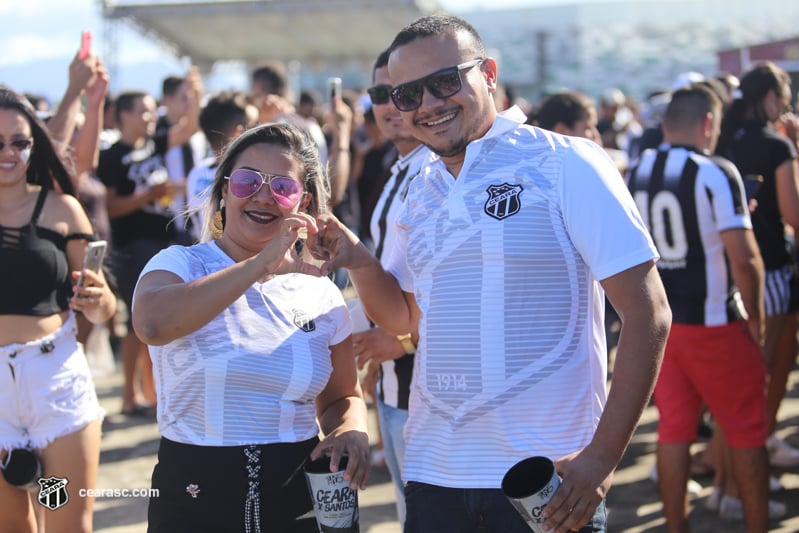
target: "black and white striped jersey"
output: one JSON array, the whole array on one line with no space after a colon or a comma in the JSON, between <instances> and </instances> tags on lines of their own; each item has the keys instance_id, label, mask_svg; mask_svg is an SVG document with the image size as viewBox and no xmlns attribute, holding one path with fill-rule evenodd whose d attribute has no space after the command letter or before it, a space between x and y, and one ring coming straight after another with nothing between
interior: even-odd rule
<instances>
[{"instance_id":1,"label":"black and white striped jersey","mask_svg":"<svg viewBox=\"0 0 799 533\"><path fill-rule=\"evenodd\" d=\"M741 319L745 314L739 292L733 283L720 233L728 230L752 228L741 177L734 165L723 158L708 156L691 147L665 145L644 151L637 166L630 171L628 185L643 219L649 228L654 242L661 256L658 266L670 303L675 323L714 326Z\"/></svg>"}]
</instances>

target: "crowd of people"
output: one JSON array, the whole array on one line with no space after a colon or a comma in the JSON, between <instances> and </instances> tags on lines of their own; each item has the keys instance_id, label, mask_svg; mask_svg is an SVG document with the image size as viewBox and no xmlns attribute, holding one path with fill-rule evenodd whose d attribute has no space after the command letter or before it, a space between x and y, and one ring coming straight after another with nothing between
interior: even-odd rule
<instances>
[{"instance_id":1,"label":"crowd of people","mask_svg":"<svg viewBox=\"0 0 799 533\"><path fill-rule=\"evenodd\" d=\"M26 487L11 476L14 451L29 450L41 464L41 477L68 477L72 488L95 487L103 419L82 345L94 326L113 322L123 379L120 414L156 420L161 437L148 514L148 531L317 531L311 501L299 470L307 461L329 456L331 472L343 468L351 489L365 488L374 458L367 433L367 396L377 409L381 456L393 480L399 522L406 532L530 531L499 487L504 474L514 463L536 454L552 458L562 483L543 512L543 526L554 531L607 532L606 495L644 409L652 396L659 413L656 478L669 532L688 531L690 475L697 467L714 474L714 489L704 504L725 519L743 520L748 532L761 532L788 511L768 493L782 487L771 467L799 468L799 452L775 434L797 348L799 278L794 228L799 227L799 121L792 112L790 77L775 64L762 62L740 76L683 74L669 90L653 93L640 113L618 88L593 99L576 91L557 92L530 104L502 84L502 74L473 26L455 16L433 15L411 22L375 58L370 88L350 88L323 105L311 91L294 100L284 64L270 60L252 70L249 89L206 94L198 69L164 79L160 99L142 90L108 95L109 78L97 55L74 56L68 86L55 111L9 87L0 87L0 259L16 274L0 304L0 352L5 360L0 417L0 531L92 531L92 498L43 513ZM81 268L87 242L108 241L107 264L98 271ZM342 289L351 284L368 321L356 329ZM713 437L700 454L689 453L703 424Z\"/></svg>"}]
</instances>

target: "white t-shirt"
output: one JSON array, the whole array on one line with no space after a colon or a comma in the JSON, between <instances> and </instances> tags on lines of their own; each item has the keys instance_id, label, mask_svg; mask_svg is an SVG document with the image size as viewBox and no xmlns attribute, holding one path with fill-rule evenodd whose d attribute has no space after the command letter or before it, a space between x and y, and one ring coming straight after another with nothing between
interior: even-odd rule
<instances>
[{"instance_id":1,"label":"white t-shirt","mask_svg":"<svg viewBox=\"0 0 799 533\"><path fill-rule=\"evenodd\" d=\"M209 157L204 160L193 168L189 173L186 184L187 208L190 214L192 222L191 228L193 237L198 241L201 239L203 230L205 223L204 217L205 213L204 207L211 193L211 188L214 181L217 168L217 162L215 157Z\"/></svg>"},{"instance_id":2,"label":"white t-shirt","mask_svg":"<svg viewBox=\"0 0 799 533\"><path fill-rule=\"evenodd\" d=\"M606 401L607 359L604 334L604 293L598 281L659 256L616 167L601 148L588 140L562 136L523 124L526 116L516 107L499 116L486 136L469 144L461 173L455 180L440 160L435 160L413 181L397 222L397 238L388 266L406 292L413 292L422 312L406 434L407 446L402 479L458 488L499 488L504 474L517 461L536 454L557 458L586 446L593 436Z\"/></svg>"},{"instance_id":3,"label":"white t-shirt","mask_svg":"<svg viewBox=\"0 0 799 533\"><path fill-rule=\"evenodd\" d=\"M168 174L170 180L173 184L178 186L186 184L187 176L187 172L184 166L184 145L171 147L166 153L164 157L164 161ZM172 196L172 201L170 205L173 212L179 214L174 220L180 230L185 229L186 225L186 220L183 213L187 206L187 194L177 189ZM200 161L205 158L209 150L205 136L200 131L191 136L187 144L191 149L192 157L192 161Z\"/></svg>"},{"instance_id":4,"label":"white t-shirt","mask_svg":"<svg viewBox=\"0 0 799 533\"><path fill-rule=\"evenodd\" d=\"M262 284L256 283L219 315L198 330L163 346L149 346L158 396L158 424L160 433L171 440L195 445L224 446L304 441L318 435L314 399L324 388L332 371L329 347L340 343L351 334L351 323L341 292L329 279L299 274L279 275ZM169 271L189 282L233 265L234 261L212 241L189 247L173 246L158 253L144 268L141 275L157 270Z\"/></svg>"}]
</instances>

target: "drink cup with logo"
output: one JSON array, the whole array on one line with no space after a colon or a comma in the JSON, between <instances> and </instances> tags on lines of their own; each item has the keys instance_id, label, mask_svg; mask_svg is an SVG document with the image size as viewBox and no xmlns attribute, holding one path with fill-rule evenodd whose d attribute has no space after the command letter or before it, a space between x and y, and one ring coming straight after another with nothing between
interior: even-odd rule
<instances>
[{"instance_id":1,"label":"drink cup with logo","mask_svg":"<svg viewBox=\"0 0 799 533\"><path fill-rule=\"evenodd\" d=\"M310 461L304 468L305 476L310 492L316 518L320 533L359 533L359 517L357 491L350 488L349 483L343 479L347 464L347 457L342 457L339 466L339 472L331 473L329 469L330 457L323 457L315 461Z\"/></svg>"},{"instance_id":2,"label":"drink cup with logo","mask_svg":"<svg viewBox=\"0 0 799 533\"><path fill-rule=\"evenodd\" d=\"M560 485L560 478L555 470L554 464L548 457L535 456L521 461L509 469L502 480L502 490L511 503L533 532L544 533L542 512L554 493Z\"/></svg>"}]
</instances>

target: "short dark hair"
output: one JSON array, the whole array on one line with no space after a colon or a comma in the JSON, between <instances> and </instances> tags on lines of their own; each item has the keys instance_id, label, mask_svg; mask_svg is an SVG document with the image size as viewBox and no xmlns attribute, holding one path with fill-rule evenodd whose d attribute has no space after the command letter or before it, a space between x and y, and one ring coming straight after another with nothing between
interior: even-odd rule
<instances>
[{"instance_id":1,"label":"short dark hair","mask_svg":"<svg viewBox=\"0 0 799 533\"><path fill-rule=\"evenodd\" d=\"M588 97L582 93L571 91L566 91L555 93L548 96L542 101L533 118L535 125L548 130L553 130L559 122L571 129L574 127L575 123L582 119L588 111L589 108L594 107L593 101Z\"/></svg>"},{"instance_id":2,"label":"short dark hair","mask_svg":"<svg viewBox=\"0 0 799 533\"><path fill-rule=\"evenodd\" d=\"M299 98L299 104L309 104L316 105L320 102L320 98L319 93L313 90L308 89L301 91Z\"/></svg>"},{"instance_id":3,"label":"short dark hair","mask_svg":"<svg viewBox=\"0 0 799 533\"><path fill-rule=\"evenodd\" d=\"M706 84L699 82L681 88L673 93L664 115L663 123L668 128L676 130L692 127L704 121L709 112L718 117L721 113L722 103L718 95Z\"/></svg>"},{"instance_id":4,"label":"short dark hair","mask_svg":"<svg viewBox=\"0 0 799 533\"><path fill-rule=\"evenodd\" d=\"M483 41L476 29L466 21L458 17L451 15L436 14L422 17L406 26L396 35L389 48L389 53L393 53L398 48L418 39L450 33L457 33L462 32L469 35L476 52L481 58L487 56Z\"/></svg>"},{"instance_id":5,"label":"short dark hair","mask_svg":"<svg viewBox=\"0 0 799 533\"><path fill-rule=\"evenodd\" d=\"M372 79L374 83L374 72L379 69L387 66L390 54L390 49L386 49L379 54L374 64L372 74L373 74Z\"/></svg>"},{"instance_id":6,"label":"short dark hair","mask_svg":"<svg viewBox=\"0 0 799 533\"><path fill-rule=\"evenodd\" d=\"M115 96L110 93L105 94L103 110L105 111L116 106L116 100Z\"/></svg>"},{"instance_id":7,"label":"short dark hair","mask_svg":"<svg viewBox=\"0 0 799 533\"><path fill-rule=\"evenodd\" d=\"M48 111L51 107L50 103L47 97L43 95L36 93L30 92L22 93L26 98L29 101L36 111Z\"/></svg>"},{"instance_id":8,"label":"short dark hair","mask_svg":"<svg viewBox=\"0 0 799 533\"><path fill-rule=\"evenodd\" d=\"M718 96L722 103L723 107L727 105L730 101L731 94L726 90L726 87L723 82L715 78L708 78L701 81L696 82L697 84L704 85Z\"/></svg>"},{"instance_id":9,"label":"short dark hair","mask_svg":"<svg viewBox=\"0 0 799 533\"><path fill-rule=\"evenodd\" d=\"M250 103L246 94L241 91L220 91L210 98L202 109L199 116L199 122L203 132L214 151L220 151L229 140L230 132L237 126L247 127L247 108Z\"/></svg>"},{"instance_id":10,"label":"short dark hair","mask_svg":"<svg viewBox=\"0 0 799 533\"><path fill-rule=\"evenodd\" d=\"M121 125L121 114L124 112L129 112L133 110L137 101L138 100L150 96L146 91L134 90L132 91L127 91L122 93L117 96L114 114L118 125Z\"/></svg>"},{"instance_id":11,"label":"short dark hair","mask_svg":"<svg viewBox=\"0 0 799 533\"><path fill-rule=\"evenodd\" d=\"M174 96L180 89L185 80L185 78L177 76L167 76L162 82L162 97L167 96Z\"/></svg>"},{"instance_id":12,"label":"short dark hair","mask_svg":"<svg viewBox=\"0 0 799 533\"><path fill-rule=\"evenodd\" d=\"M251 80L261 84L266 93L278 95L284 97L288 96L288 75L286 67L282 62L274 60L270 60L261 64L252 71Z\"/></svg>"}]
</instances>

